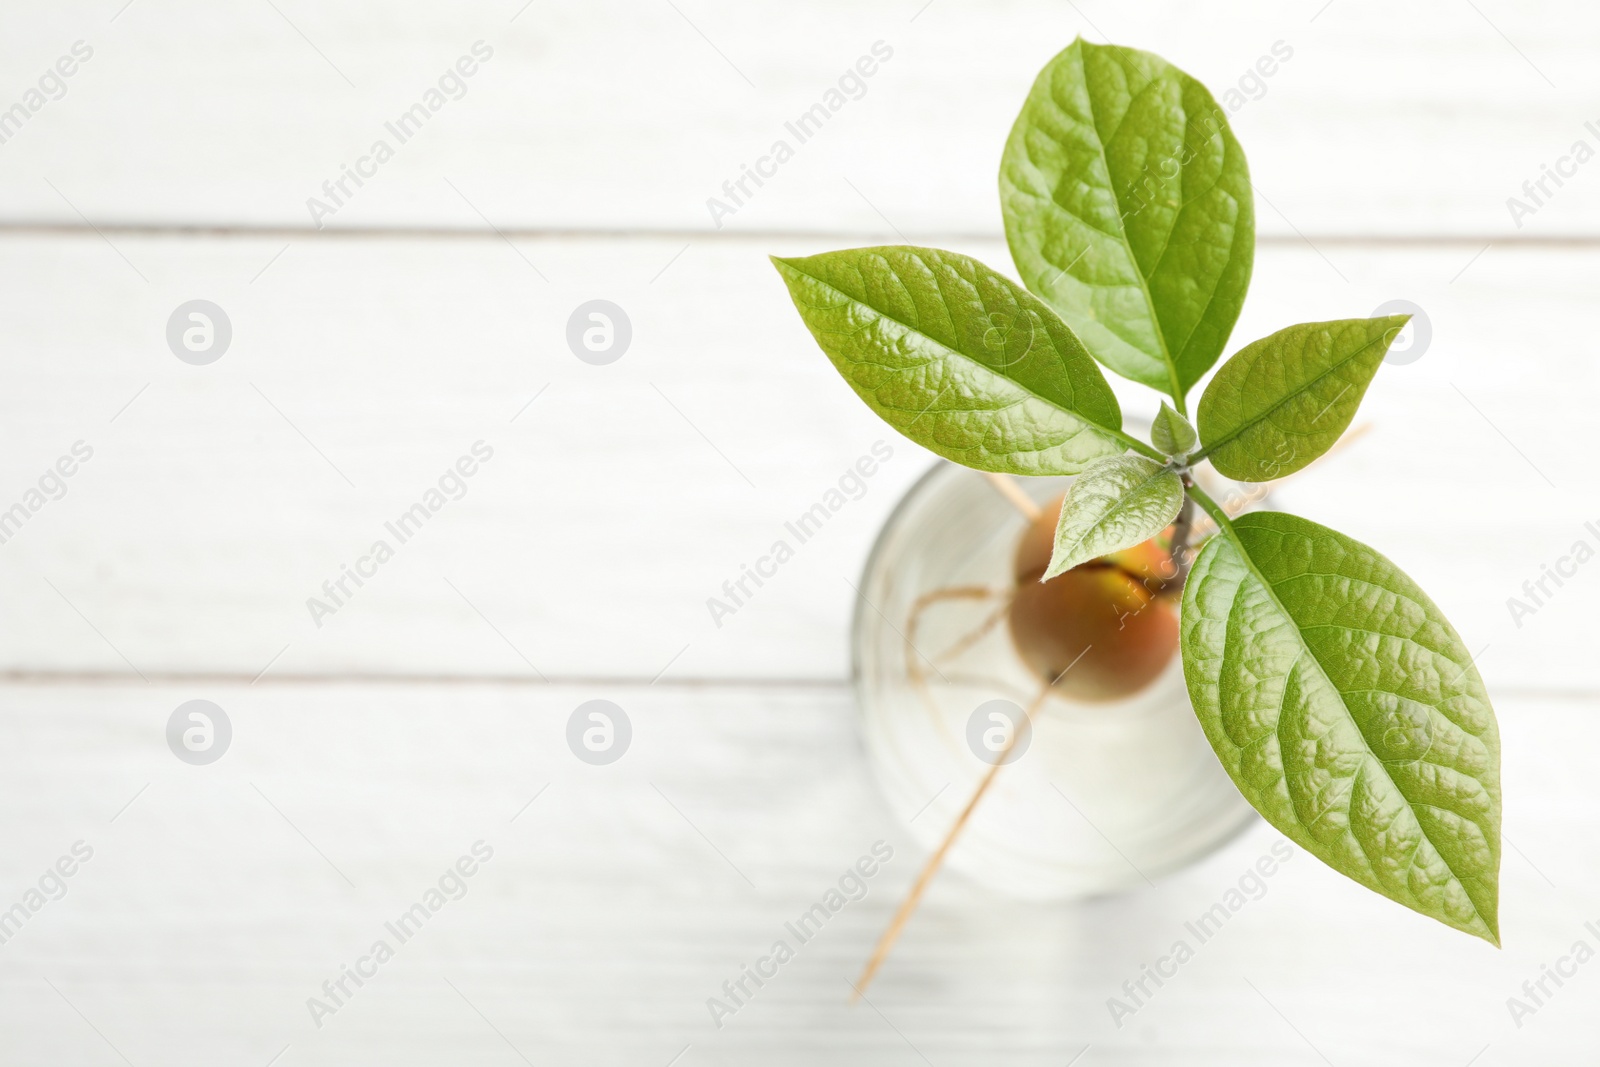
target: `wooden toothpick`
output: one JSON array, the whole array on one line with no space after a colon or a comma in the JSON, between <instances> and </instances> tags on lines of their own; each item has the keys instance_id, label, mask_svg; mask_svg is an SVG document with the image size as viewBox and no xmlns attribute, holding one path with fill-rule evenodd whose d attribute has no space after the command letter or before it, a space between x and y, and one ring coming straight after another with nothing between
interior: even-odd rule
<instances>
[{"instance_id":1,"label":"wooden toothpick","mask_svg":"<svg viewBox=\"0 0 1600 1067\"><path fill-rule=\"evenodd\" d=\"M936 851L932 854L879 940L860 977L853 987L852 1002L859 1000L888 955L918 905L925 890L941 866L945 857L978 804L992 784L1011 751L1025 731L1031 728L1032 719L1048 695L1051 685L1047 683L1024 713L1025 726L1019 725L980 782L977 788Z\"/></svg>"},{"instance_id":2,"label":"wooden toothpick","mask_svg":"<svg viewBox=\"0 0 1600 1067\"><path fill-rule=\"evenodd\" d=\"M996 490L1026 518L1031 521L1039 516L1041 509L1017 484L1015 479L1003 473L995 472L983 472L984 476Z\"/></svg>"}]
</instances>

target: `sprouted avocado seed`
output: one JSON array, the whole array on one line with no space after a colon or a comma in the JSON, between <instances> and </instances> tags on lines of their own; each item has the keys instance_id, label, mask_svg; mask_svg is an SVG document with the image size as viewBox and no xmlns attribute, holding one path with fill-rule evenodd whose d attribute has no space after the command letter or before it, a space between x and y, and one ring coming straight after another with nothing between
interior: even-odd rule
<instances>
[{"instance_id":1,"label":"sprouted avocado seed","mask_svg":"<svg viewBox=\"0 0 1600 1067\"><path fill-rule=\"evenodd\" d=\"M1169 585L1177 570L1160 537L1075 567L1046 582L1039 581L1049 562L1062 498L1047 503L1022 534L1014 559L1015 593L1008 618L1013 643L1025 664L1064 695L1084 701L1108 701L1126 697L1144 688L1164 671L1179 646L1178 620Z\"/></svg>"}]
</instances>

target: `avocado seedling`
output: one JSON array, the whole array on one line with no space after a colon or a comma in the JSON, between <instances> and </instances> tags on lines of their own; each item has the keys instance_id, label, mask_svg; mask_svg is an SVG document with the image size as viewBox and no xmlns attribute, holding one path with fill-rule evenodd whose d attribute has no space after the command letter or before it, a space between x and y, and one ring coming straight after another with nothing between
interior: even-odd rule
<instances>
[{"instance_id":1,"label":"avocado seedling","mask_svg":"<svg viewBox=\"0 0 1600 1067\"><path fill-rule=\"evenodd\" d=\"M1093 701L1134 690L1167 662L1175 631L1191 705L1222 767L1261 816L1303 849L1370 890L1497 946L1501 795L1498 729L1489 696L1466 645L1434 602L1395 563L1356 539L1307 519L1269 510L1234 516L1199 484L1200 464L1240 483L1272 482L1312 464L1342 437L1407 315L1294 324L1223 355L1248 290L1255 247L1254 190L1244 152L1217 102L1199 81L1147 51L1076 41L1046 64L1032 87L1002 151L999 183L1006 240L1021 284L965 254L905 245L841 250L773 261L811 335L855 393L889 425L944 459L1003 476L1072 476L1045 558L1042 531L1030 528L1019 551L1016 592L1003 613L1021 658L1043 682L1031 716L1058 683ZM1102 367L1156 391L1163 399L1147 442L1129 434ZM993 764L875 951L861 989L1003 760ZM1196 545L1197 508L1214 530ZM1187 397L1205 381L1191 421ZM1170 579L1162 573L1161 552L1176 566Z\"/></svg>"}]
</instances>

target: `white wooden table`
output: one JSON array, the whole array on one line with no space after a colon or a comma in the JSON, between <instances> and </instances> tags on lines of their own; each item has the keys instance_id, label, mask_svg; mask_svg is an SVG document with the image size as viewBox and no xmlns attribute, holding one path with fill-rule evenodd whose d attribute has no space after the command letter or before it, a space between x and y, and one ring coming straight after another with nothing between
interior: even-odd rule
<instances>
[{"instance_id":1,"label":"white wooden table","mask_svg":"<svg viewBox=\"0 0 1600 1067\"><path fill-rule=\"evenodd\" d=\"M1593 1057L1600 965L1583 966L1518 1026L1506 1005L1600 922L1594 601L1600 568L1585 565L1533 615L1514 621L1506 598L1595 533L1593 294L1600 290L1600 163L1583 165L1516 226L1505 202L1594 131L1600 10L1575 3L1247 2L1220 14L1173 2L736 4L719 0L379 2L101 0L13 4L0 18L0 113L81 42L91 51L0 144L0 514L81 441L93 454L0 545L0 914L21 901L27 916L0 946L0 1062L23 1064L1056 1064L1541 1064ZM1282 491L1283 504L1380 546L1431 591L1481 658L1506 737L1502 952L1403 912L1298 854L1120 1028L1106 1008L1277 840L1260 825L1200 866L1120 897L1073 906L1014 905L953 876L938 880L871 994L851 1008L847 985L924 857L876 792L858 743L848 676L850 586L878 525L932 458L905 442L852 505L721 628L704 603L885 432L814 350L764 256L888 240L951 246L1007 268L993 179L1000 145L1034 71L1077 33L1160 51L1223 93L1280 40L1294 52L1233 116L1257 186L1262 246L1236 343L1299 320L1363 315L1397 297L1426 309L1433 342L1417 362L1384 368L1365 403L1366 438ZM706 1006L879 839L896 853L845 910L719 1029ZM879 40L894 54L822 131L718 229L705 205ZM318 1027L307 1005L480 840L494 855ZM490 57L317 230L306 205L482 40ZM493 456L319 626L306 607L480 440ZM590 698L625 707L635 736L621 761L590 767L567 749L567 717ZM190 767L166 747L167 717L191 698L223 706L235 735L219 763ZM618 362L593 367L567 350L567 317L591 298L623 307L634 337ZM222 359L194 367L168 350L167 319L194 298L224 308L234 336ZM81 841L62 895L28 911L28 891Z\"/></svg>"}]
</instances>

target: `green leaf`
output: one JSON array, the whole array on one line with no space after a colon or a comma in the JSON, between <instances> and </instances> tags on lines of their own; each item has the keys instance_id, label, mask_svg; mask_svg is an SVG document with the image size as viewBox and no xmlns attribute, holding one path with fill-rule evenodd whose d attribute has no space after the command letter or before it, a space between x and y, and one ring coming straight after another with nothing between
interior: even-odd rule
<instances>
[{"instance_id":1,"label":"green leaf","mask_svg":"<svg viewBox=\"0 0 1600 1067\"><path fill-rule=\"evenodd\" d=\"M1246 346L1228 360L1209 383L1198 406L1197 419L1203 451L1220 473L1238 480L1256 482L1276 479L1305 467L1330 448L1348 427L1372 378L1409 315L1294 325Z\"/></svg>"},{"instance_id":2,"label":"green leaf","mask_svg":"<svg viewBox=\"0 0 1600 1067\"><path fill-rule=\"evenodd\" d=\"M1161 408L1152 424L1151 441L1157 450L1168 456L1185 456L1194 449L1197 442L1197 435L1193 426L1163 401Z\"/></svg>"},{"instance_id":3,"label":"green leaf","mask_svg":"<svg viewBox=\"0 0 1600 1067\"><path fill-rule=\"evenodd\" d=\"M906 436L950 460L977 469L1027 475L1075 474L1096 458L1125 451L1120 409L1102 373L1069 328L1041 301L981 263L953 252L895 246L844 250L802 258L773 260L813 337L859 396L883 419Z\"/></svg>"},{"instance_id":4,"label":"green leaf","mask_svg":"<svg viewBox=\"0 0 1600 1067\"><path fill-rule=\"evenodd\" d=\"M1168 393L1178 402L1220 356L1244 301L1254 258L1253 198L1247 163L1222 110L1203 85L1155 55L1113 45L1094 45L1079 39L1052 60L1039 75L1008 138L999 175L1006 235L1019 272L1030 289L1052 303L1100 361L1123 376Z\"/></svg>"},{"instance_id":5,"label":"green leaf","mask_svg":"<svg viewBox=\"0 0 1600 1067\"><path fill-rule=\"evenodd\" d=\"M1205 545L1188 576L1182 603L1182 644L1188 692L1212 746L1244 796L1272 825L1337 870L1410 908L1498 945L1497 899L1500 852L1499 735L1488 695L1465 646L1439 610L1407 576L1380 554L1340 533L1288 514L1263 512L1244 515Z\"/></svg>"},{"instance_id":6,"label":"green leaf","mask_svg":"<svg viewBox=\"0 0 1600 1067\"><path fill-rule=\"evenodd\" d=\"M1177 516L1185 496L1182 481L1176 472L1149 458L1119 455L1095 461L1070 485L1060 512L1051 561L1040 580L1044 581L1092 559L1139 544L1161 533Z\"/></svg>"}]
</instances>

